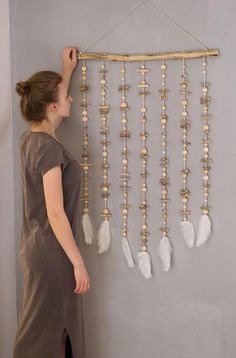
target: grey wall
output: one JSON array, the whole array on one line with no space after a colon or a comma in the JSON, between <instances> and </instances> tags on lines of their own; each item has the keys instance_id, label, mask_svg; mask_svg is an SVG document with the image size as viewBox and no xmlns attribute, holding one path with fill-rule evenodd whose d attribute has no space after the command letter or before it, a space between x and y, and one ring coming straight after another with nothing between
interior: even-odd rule
<instances>
[{"instance_id":1,"label":"grey wall","mask_svg":"<svg viewBox=\"0 0 236 358\"><path fill-rule=\"evenodd\" d=\"M0 2L0 41L1 45L0 68L0 91L1 95L0 104L0 161L1 167L0 190L0 266L0 285L1 289L0 308L0 358L6 358L11 356L11 347L13 343L16 325L16 301L15 282L16 278L15 271L15 246L14 223L13 163L12 146L12 124L11 120L10 71L10 45L9 22L9 5L8 0L4 0Z\"/></svg>"},{"instance_id":2,"label":"grey wall","mask_svg":"<svg viewBox=\"0 0 236 358\"><path fill-rule=\"evenodd\" d=\"M152 0L154 4L210 48L220 48L221 58L209 60L209 80L212 84L210 94L213 100L209 111L214 115L211 133L213 141L211 152L214 162L211 177L210 203L212 208L211 214L214 225L214 232L208 244L202 248L191 250L187 248L180 234L178 213L180 205L179 192L181 182L178 172L181 167L179 119L179 85L181 65L178 61L170 63L168 69L168 77L170 92L168 107L170 121L168 130L169 136L170 177L171 181L170 194L171 199L169 220L170 234L174 247L173 267L169 273L162 273L157 252L159 240L160 213L159 196L159 178L160 136L158 91L160 87L158 63L147 63L151 70L149 81L151 85L151 94L148 100L148 125L150 134L149 197L150 206L149 223L150 236L149 247L153 264L153 279L145 280L137 268L131 270L127 266L122 254L120 230L121 224L120 205L121 197L118 187L118 178L120 171L120 141L118 136L120 116L117 109L120 100L117 88L120 82L118 64L108 63L108 100L111 106L110 121L112 146L110 150L112 194L110 204L113 215L112 220L113 239L111 248L107 254L98 257L96 243L91 247L81 246L92 281L91 291L84 299L87 352L87 358L118 358L122 357L173 358L235 358L235 332L236 266L234 253L236 248L234 216L236 204L235 187L236 172L234 167L236 130L234 116L236 103L234 99L235 68L234 63L235 50L234 43L236 5L234 1L205 0L193 1L181 0L177 2ZM61 70L60 53L65 46L72 45L83 48L136 4L136 0L109 1L41 0L10 0L11 57L12 87L19 80L26 78L36 71L43 69ZM195 49L198 45L152 11L149 7L143 5L139 9L109 34L92 47L90 51L131 52ZM139 237L140 215L138 208L140 200L139 180L140 164L138 159L140 147L139 138L139 100L136 94L138 80L135 65L128 64L127 81L133 85L128 98L132 109L129 113L129 125L133 135L130 162L132 179L130 201L133 207L130 216L130 240L135 256L140 246ZM190 179L192 219L196 227L200 216L201 192L200 141L201 137L200 102L201 60L187 62L192 92L190 108L193 123L190 133L192 175ZM98 63L90 63L88 76L91 87L89 94L91 149L93 168L91 172L92 220L97 231L100 221L99 215L102 205L99 188L101 181L99 143L99 116L97 112L99 97ZM14 187L15 203L15 237L18 241L21 224L21 204L18 144L20 133L25 129L18 110L19 101L13 91L12 98L13 115L12 152L7 156L14 159L14 183L8 182L6 186L10 191ZM73 77L71 92L75 99L71 118L65 121L59 130L58 135L71 152L80 160L82 127L80 121L79 66ZM20 299L20 281L17 265L17 303Z\"/></svg>"}]
</instances>

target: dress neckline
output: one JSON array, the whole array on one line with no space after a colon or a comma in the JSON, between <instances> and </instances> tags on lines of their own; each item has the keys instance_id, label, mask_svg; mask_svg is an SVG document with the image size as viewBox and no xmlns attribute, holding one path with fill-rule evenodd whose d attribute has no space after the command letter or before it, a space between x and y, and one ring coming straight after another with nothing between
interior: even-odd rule
<instances>
[{"instance_id":1,"label":"dress neckline","mask_svg":"<svg viewBox=\"0 0 236 358\"><path fill-rule=\"evenodd\" d=\"M53 139L57 142L61 144L56 138L46 132L40 131L33 131L29 129L28 132L29 133L44 134L45 134Z\"/></svg>"}]
</instances>

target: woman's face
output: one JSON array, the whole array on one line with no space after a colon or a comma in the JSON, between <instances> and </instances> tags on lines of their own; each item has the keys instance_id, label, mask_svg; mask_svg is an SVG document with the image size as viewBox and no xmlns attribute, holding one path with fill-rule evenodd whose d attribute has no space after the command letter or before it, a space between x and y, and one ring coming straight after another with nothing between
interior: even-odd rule
<instances>
[{"instance_id":1,"label":"woman's face","mask_svg":"<svg viewBox=\"0 0 236 358\"><path fill-rule=\"evenodd\" d=\"M57 113L59 117L68 117L70 114L70 110L73 99L68 93L68 91L62 81L58 86L58 102L56 103L57 109Z\"/></svg>"}]
</instances>

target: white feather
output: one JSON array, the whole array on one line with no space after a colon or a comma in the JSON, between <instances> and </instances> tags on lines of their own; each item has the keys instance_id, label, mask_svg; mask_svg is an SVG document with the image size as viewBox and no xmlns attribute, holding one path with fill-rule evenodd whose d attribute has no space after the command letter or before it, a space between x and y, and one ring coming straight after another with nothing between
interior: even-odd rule
<instances>
[{"instance_id":1,"label":"white feather","mask_svg":"<svg viewBox=\"0 0 236 358\"><path fill-rule=\"evenodd\" d=\"M171 246L170 240L167 236L163 236L161 240L160 241L159 250L159 254L161 259L162 265L164 271L169 271L171 262L172 247Z\"/></svg>"},{"instance_id":2,"label":"white feather","mask_svg":"<svg viewBox=\"0 0 236 358\"><path fill-rule=\"evenodd\" d=\"M211 234L211 221L209 216L207 215L201 215L200 221L199 222L198 233L197 237L196 244L197 247L205 244L210 236Z\"/></svg>"},{"instance_id":3,"label":"white feather","mask_svg":"<svg viewBox=\"0 0 236 358\"><path fill-rule=\"evenodd\" d=\"M101 254L107 251L110 245L111 239L111 228L109 220L104 220L102 223L98 232L98 246L99 248L98 253Z\"/></svg>"},{"instance_id":4,"label":"white feather","mask_svg":"<svg viewBox=\"0 0 236 358\"><path fill-rule=\"evenodd\" d=\"M182 220L180 224L182 233L185 241L188 247L190 248L194 247L195 234L193 224L188 220Z\"/></svg>"},{"instance_id":5,"label":"white feather","mask_svg":"<svg viewBox=\"0 0 236 358\"><path fill-rule=\"evenodd\" d=\"M82 217L82 225L85 237L85 242L88 244L92 244L92 243L94 236L93 229L91 223L90 218L88 214L89 213L84 213Z\"/></svg>"},{"instance_id":6,"label":"white feather","mask_svg":"<svg viewBox=\"0 0 236 358\"><path fill-rule=\"evenodd\" d=\"M133 268L135 265L132 254L131 250L127 237L123 237L122 240L122 247L124 255L128 263L128 266L131 268Z\"/></svg>"},{"instance_id":7,"label":"white feather","mask_svg":"<svg viewBox=\"0 0 236 358\"><path fill-rule=\"evenodd\" d=\"M146 251L142 251L138 252L138 256L137 254L139 268L142 273L146 279L150 279L152 277L151 270L151 258L150 254Z\"/></svg>"}]
</instances>

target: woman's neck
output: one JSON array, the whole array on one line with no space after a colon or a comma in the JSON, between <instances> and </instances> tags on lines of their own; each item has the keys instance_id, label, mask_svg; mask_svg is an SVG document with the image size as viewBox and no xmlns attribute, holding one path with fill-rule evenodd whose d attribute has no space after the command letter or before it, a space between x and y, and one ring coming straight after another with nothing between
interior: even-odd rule
<instances>
[{"instance_id":1,"label":"woman's neck","mask_svg":"<svg viewBox=\"0 0 236 358\"><path fill-rule=\"evenodd\" d=\"M56 138L55 129L56 129L48 120L44 120L38 124L32 124L30 128L31 131L36 132L44 132Z\"/></svg>"}]
</instances>

